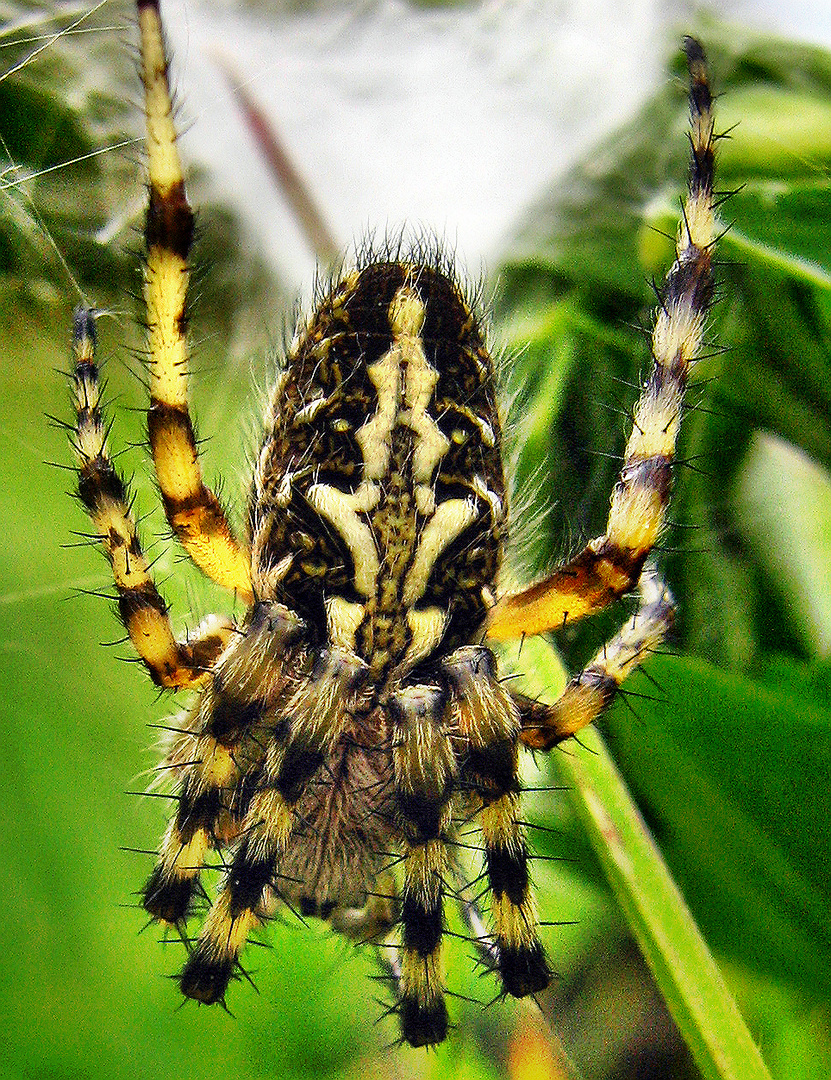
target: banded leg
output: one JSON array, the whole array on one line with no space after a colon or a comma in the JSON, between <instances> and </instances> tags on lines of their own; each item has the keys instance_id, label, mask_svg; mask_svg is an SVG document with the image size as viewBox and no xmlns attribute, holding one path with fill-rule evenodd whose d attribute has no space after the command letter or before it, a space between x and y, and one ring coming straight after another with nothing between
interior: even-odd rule
<instances>
[{"instance_id":1,"label":"banded leg","mask_svg":"<svg viewBox=\"0 0 831 1080\"><path fill-rule=\"evenodd\" d=\"M172 632L165 602L157 591L141 548L126 486L113 464L107 444L107 430L101 407L101 389L95 355L96 337L93 311L80 307L74 314L73 344L75 363L73 382L76 416L72 445L78 459L78 493L108 557L118 595L119 615L138 654L156 685L169 688L188 687L198 684L233 635L233 625L230 620L216 618L206 623L200 635L191 642L178 642Z\"/></svg>"},{"instance_id":2,"label":"banded leg","mask_svg":"<svg viewBox=\"0 0 831 1080\"><path fill-rule=\"evenodd\" d=\"M181 974L180 983L184 995L210 1004L223 998L248 935L263 920L263 891L275 883L277 859L288 843L295 826L295 806L330 749L345 729L364 670L357 659L335 648L320 657L317 665L294 693L272 725L274 732L250 804L241 825L241 838L223 886L211 908L196 945Z\"/></svg>"},{"instance_id":3,"label":"banded leg","mask_svg":"<svg viewBox=\"0 0 831 1080\"><path fill-rule=\"evenodd\" d=\"M713 293L712 257L716 234L713 187L714 173L714 137L711 95L703 50L696 40L685 39L690 77L691 154L688 191L676 242L676 260L663 283L652 339L653 367L634 410L633 429L625 451L624 464L613 493L606 533L590 542L583 551L544 580L519 593L500 598L490 613L487 635L496 641L552 630L607 606L634 587L647 557L661 533L670 492L675 450L689 371L701 351L706 319Z\"/></svg>"},{"instance_id":4,"label":"banded leg","mask_svg":"<svg viewBox=\"0 0 831 1080\"><path fill-rule=\"evenodd\" d=\"M155 919L169 924L180 925L188 918L199 881L199 875L210 850L217 846L221 819L229 814L229 806L227 793L239 779L239 772L233 756L212 740L193 738L193 753L198 755L197 764L187 771L179 792L177 813L170 821L163 837L156 865L142 892L142 906Z\"/></svg>"},{"instance_id":5,"label":"banded leg","mask_svg":"<svg viewBox=\"0 0 831 1080\"><path fill-rule=\"evenodd\" d=\"M194 229L194 217L187 200L182 169L177 148L158 0L137 0L146 115L149 195L145 232L146 248L144 295L146 309L150 399L148 430L153 459L168 522L191 559L212 579L250 601L252 597L249 558L234 537L218 498L203 483L194 431L188 408L188 354L186 331L189 273L188 260Z\"/></svg>"},{"instance_id":6,"label":"banded leg","mask_svg":"<svg viewBox=\"0 0 831 1080\"><path fill-rule=\"evenodd\" d=\"M509 793L487 806L481 812L481 824L489 883L492 893L491 918L498 955L498 966L505 991L515 997L521 997L546 989L550 980L550 971L537 931L537 920L528 871L528 852L520 817L520 803L518 794Z\"/></svg>"},{"instance_id":7,"label":"banded leg","mask_svg":"<svg viewBox=\"0 0 831 1080\"><path fill-rule=\"evenodd\" d=\"M520 817L518 769L518 742L520 719L517 707L507 690L496 680L493 656L487 648L472 646L459 649L441 665L450 685L453 720L468 747L462 777L484 804L480 816L487 872L492 896L492 922L496 964L506 992L518 998L545 989L551 978L545 954L537 932L536 919L528 871L528 853Z\"/></svg>"},{"instance_id":8,"label":"banded leg","mask_svg":"<svg viewBox=\"0 0 831 1080\"><path fill-rule=\"evenodd\" d=\"M175 770L181 762L183 775L177 812L170 822L161 845L158 862L143 891L144 908L156 919L177 924L187 917L203 863L209 851L220 842L227 844L240 831L240 809L231 802L242 777L258 767L262 758L264 741L268 738L265 717L269 704L285 696L293 666L302 666L302 655L296 647L302 632L302 622L287 609L275 603L260 603L253 608L247 622L212 670L211 685L204 690L183 732L168 756L165 767Z\"/></svg>"},{"instance_id":9,"label":"banded leg","mask_svg":"<svg viewBox=\"0 0 831 1080\"><path fill-rule=\"evenodd\" d=\"M571 680L558 700L549 706L516 696L522 719L521 741L528 747L538 750L547 750L575 734L602 715L610 706L621 684L665 639L673 623L674 611L672 596L655 571L645 571L639 582L640 604L634 616L612 640L605 644L591 663Z\"/></svg>"},{"instance_id":10,"label":"banded leg","mask_svg":"<svg viewBox=\"0 0 831 1080\"><path fill-rule=\"evenodd\" d=\"M441 1043L447 1035L448 1017L444 996L444 971L442 953L444 883L449 872L445 841L451 825L450 800L456 766L452 745L443 726L445 701L443 693L429 686L413 686L399 691L390 702L394 738L393 760L397 807L405 842L404 875L401 918L402 946L398 986L400 1019L403 1037L412 1047Z\"/></svg>"}]
</instances>

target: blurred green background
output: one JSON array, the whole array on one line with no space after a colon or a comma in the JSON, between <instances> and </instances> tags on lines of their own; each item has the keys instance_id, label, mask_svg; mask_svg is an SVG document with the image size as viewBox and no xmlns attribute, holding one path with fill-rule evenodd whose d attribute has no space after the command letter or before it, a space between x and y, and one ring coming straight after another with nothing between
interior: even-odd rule
<instances>
[{"instance_id":1,"label":"blurred green background","mask_svg":"<svg viewBox=\"0 0 831 1080\"><path fill-rule=\"evenodd\" d=\"M450 942L453 1040L430 1054L395 1047L395 1021L384 1018L373 958L290 916L268 928L270 950L248 950L256 985L231 988L230 1014L181 1004L169 976L181 963L182 945L162 946L134 903L151 858L128 850L154 848L166 814L162 800L137 798L155 761L153 729L176 706L155 694L123 643L106 600L111 588L105 561L96 551L69 546L88 526L69 496L73 474L44 464L71 462L65 436L43 417L71 415L65 383L73 289L67 271L108 315L98 322L121 467L133 480L145 543L180 627L228 603L166 544L144 450L135 305L141 184L133 150L87 156L137 134L133 62L115 32L64 37L0 83L3 189L0 205L0 327L4 359L0 389L2 729L8 750L2 801L3 967L0 996L7 1034L0 1075L34 1077L356 1076L552 1077L558 1075L533 1008L494 999L495 983L477 977L465 942ZM603 730L738 1000L775 1078L822 1078L831 1072L829 853L831 737L831 60L826 52L704 26L719 93L720 187L728 192L711 355L701 363L686 424L672 522L660 560L679 602L679 635L671 654L656 657L604 723ZM498 272L497 337L509 348L517 477L540 511L516 561L528 578L602 528L636 384L646 365L651 288L669 263L684 167L685 106L681 67L631 124L596 150L527 215ZM645 970L564 793L540 791L528 796L541 918L573 924L543 929L558 979L540 1003L586 1078L697 1076ZM226 498L241 512L245 481L238 454L256 423L250 385L269 380L262 357L281 334L278 314L264 334L262 312L291 308L256 258L240 250L233 216L215 206L202 214L194 389L209 482L221 475ZM41 5L5 7L4 72L33 52L32 38L69 24L81 6L61 5L57 21ZM571 665L585 661L625 611L557 640ZM528 786L557 786L557 759L528 762Z\"/></svg>"}]
</instances>

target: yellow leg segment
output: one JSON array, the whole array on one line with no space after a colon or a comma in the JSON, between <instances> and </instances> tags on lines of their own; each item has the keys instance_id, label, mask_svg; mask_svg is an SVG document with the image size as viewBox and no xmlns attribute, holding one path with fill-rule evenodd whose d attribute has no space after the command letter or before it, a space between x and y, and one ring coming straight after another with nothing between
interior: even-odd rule
<instances>
[{"instance_id":1,"label":"yellow leg segment","mask_svg":"<svg viewBox=\"0 0 831 1080\"><path fill-rule=\"evenodd\" d=\"M248 602L252 599L249 559L232 534L227 518L214 493L203 484L194 431L188 409L188 377L189 363L186 330L189 275L188 260L195 222L188 201L176 142L158 0L139 0L138 6L147 131L149 198L146 225L146 262L144 279L149 365L150 401L148 428L155 468L169 523L190 557L212 580L236 592Z\"/></svg>"},{"instance_id":2,"label":"yellow leg segment","mask_svg":"<svg viewBox=\"0 0 831 1080\"><path fill-rule=\"evenodd\" d=\"M702 347L705 324L713 292L712 254L716 235L713 189L714 167L712 102L703 50L697 42L686 40L690 77L691 156L688 191L676 244L676 260L664 281L652 338L653 367L633 413L633 430L626 447L623 467L613 493L606 533L590 542L582 552L546 579L517 594L501 597L491 611L486 634L494 640L505 640L555 629L609 605L636 585L646 558L661 534L670 493L673 462L689 371Z\"/></svg>"},{"instance_id":3,"label":"yellow leg segment","mask_svg":"<svg viewBox=\"0 0 831 1080\"><path fill-rule=\"evenodd\" d=\"M664 640L672 625L674 614L672 596L655 572L647 571L642 575L639 585L641 600L637 612L618 634L600 650L593 662L571 680L558 700L550 705L517 698L522 720L521 740L529 748L546 751L575 734L594 721L608 709L622 683Z\"/></svg>"},{"instance_id":4,"label":"yellow leg segment","mask_svg":"<svg viewBox=\"0 0 831 1080\"><path fill-rule=\"evenodd\" d=\"M506 992L517 998L542 990L549 985L550 973L544 951L537 932L537 921L527 864L528 856L523 827L520 823L520 802L518 793L506 794L482 809L481 818L487 872L492 893L491 915L498 966Z\"/></svg>"},{"instance_id":5,"label":"yellow leg segment","mask_svg":"<svg viewBox=\"0 0 831 1080\"><path fill-rule=\"evenodd\" d=\"M72 443L78 460L79 496L89 515L110 562L117 592L120 617L137 652L157 685L172 688L193 686L203 679L209 666L224 648L231 636L232 628L230 621L217 619L209 624L199 638L190 643L178 642L174 636L167 613L167 606L155 587L137 533L126 485L114 467L109 453L101 404L101 388L95 358L96 339L93 312L83 307L74 313L74 352L75 366L73 380L76 416Z\"/></svg>"}]
</instances>

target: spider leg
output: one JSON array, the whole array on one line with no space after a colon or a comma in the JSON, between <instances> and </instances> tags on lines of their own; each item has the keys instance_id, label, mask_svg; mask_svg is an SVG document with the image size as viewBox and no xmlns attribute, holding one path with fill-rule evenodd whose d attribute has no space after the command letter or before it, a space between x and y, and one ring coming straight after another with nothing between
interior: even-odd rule
<instances>
[{"instance_id":1,"label":"spider leg","mask_svg":"<svg viewBox=\"0 0 831 1080\"><path fill-rule=\"evenodd\" d=\"M188 203L176 139L158 0L137 0L146 113L149 199L145 228L146 252L144 291L147 319L150 403L148 421L150 447L168 522L191 559L212 579L250 601L252 594L248 556L234 537L217 496L203 484L194 431L188 408L188 351L186 333L186 313L189 276L188 258L194 231L194 216Z\"/></svg>"},{"instance_id":2,"label":"spider leg","mask_svg":"<svg viewBox=\"0 0 831 1080\"><path fill-rule=\"evenodd\" d=\"M404 880L402 893L400 977L398 981L399 1013L403 1037L412 1046L431 1045L445 1040L449 1018L444 998L444 970L442 952L444 883L449 870L445 839L451 829L451 797L456 769L455 753L443 725L445 702L443 693L435 687L416 685L399 690L389 702L393 725L393 763L397 809L404 841Z\"/></svg>"},{"instance_id":3,"label":"spider leg","mask_svg":"<svg viewBox=\"0 0 831 1080\"><path fill-rule=\"evenodd\" d=\"M76 418L72 444L78 460L78 494L93 523L110 563L117 592L120 617L139 656L156 685L171 688L191 686L203 680L211 664L222 651L234 633L231 620L215 618L206 622L200 635L188 642L177 641L172 632L165 602L157 591L139 541L126 485L114 466L107 445L107 429L101 409L101 388L95 355L96 339L93 311L80 307L75 313L73 339L75 366L73 378Z\"/></svg>"},{"instance_id":4,"label":"spider leg","mask_svg":"<svg viewBox=\"0 0 831 1080\"><path fill-rule=\"evenodd\" d=\"M263 891L274 884L277 860L295 829L295 806L328 752L344 731L364 669L355 657L335 648L320 653L312 670L281 708L259 775L251 786L253 793L241 824L241 837L222 887L210 910L195 947L182 972L179 982L184 995L209 1004L222 999L249 933L263 921Z\"/></svg>"},{"instance_id":5,"label":"spider leg","mask_svg":"<svg viewBox=\"0 0 831 1080\"><path fill-rule=\"evenodd\" d=\"M647 570L639 581L640 603L634 616L611 641L607 642L589 665L571 679L559 699L549 706L516 694L512 695L519 708L522 722L521 740L529 748L546 751L570 737L595 720L609 708L621 684L666 637L674 618L673 600L668 590L656 573Z\"/></svg>"},{"instance_id":6,"label":"spider leg","mask_svg":"<svg viewBox=\"0 0 831 1080\"><path fill-rule=\"evenodd\" d=\"M302 631L302 622L280 604L261 602L252 608L247 624L236 636L212 669L210 685L203 690L163 766L181 773L177 812L170 822L161 843L158 861L143 891L143 907L156 919L177 924L187 917L198 883L199 873L209 851L232 841L241 830L240 788L261 763L269 735L267 724L268 703L279 697L289 683L286 672L303 658L297 647Z\"/></svg>"},{"instance_id":7,"label":"spider leg","mask_svg":"<svg viewBox=\"0 0 831 1080\"><path fill-rule=\"evenodd\" d=\"M449 682L455 723L467 746L461 780L483 803L479 818L485 850L485 864L492 896L491 908L492 936L487 951L496 962L506 992L518 998L545 988L551 979L548 964L537 931L537 922L528 870L528 851L521 822L518 771L518 739L520 732L520 716L512 696L496 678L493 657L489 650L478 645L458 649L442 663L442 670Z\"/></svg>"},{"instance_id":8,"label":"spider leg","mask_svg":"<svg viewBox=\"0 0 831 1080\"><path fill-rule=\"evenodd\" d=\"M685 40L690 76L691 153L688 191L676 240L676 259L663 284L652 339L653 366L633 413L633 428L625 451L624 464L614 491L605 535L593 539L574 559L556 569L550 577L518 593L500 598L490 612L487 635L496 641L553 630L611 604L636 585L645 561L661 533L671 487L672 469L688 374L701 350L707 314L713 295L712 261L716 230L713 200L714 136L711 95L703 49L690 38Z\"/></svg>"}]
</instances>

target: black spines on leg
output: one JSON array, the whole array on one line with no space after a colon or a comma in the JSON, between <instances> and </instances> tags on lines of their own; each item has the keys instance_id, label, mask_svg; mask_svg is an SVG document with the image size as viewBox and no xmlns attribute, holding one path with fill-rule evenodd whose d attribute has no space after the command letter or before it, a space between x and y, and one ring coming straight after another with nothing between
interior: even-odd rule
<instances>
[{"instance_id":1,"label":"black spines on leg","mask_svg":"<svg viewBox=\"0 0 831 1080\"><path fill-rule=\"evenodd\" d=\"M418 1047L433 1045L443 1042L447 1038L448 1024L448 1017L446 1005L443 998L437 998L427 1003L423 1003L414 996L406 995L401 998L398 1008L403 1039L411 1046Z\"/></svg>"},{"instance_id":2,"label":"black spines on leg","mask_svg":"<svg viewBox=\"0 0 831 1080\"><path fill-rule=\"evenodd\" d=\"M616 486L618 490L628 491L631 499L633 491L639 489L646 493L655 493L665 507L669 500L672 484L673 457L664 455L654 456L633 461L627 464ZM661 388L667 377L667 370L663 368L655 368L646 382L644 390L645 394L652 393L658 398ZM643 567L636 563L637 571L639 577ZM677 373L669 372L672 376L677 377Z\"/></svg>"},{"instance_id":3,"label":"black spines on leg","mask_svg":"<svg viewBox=\"0 0 831 1080\"><path fill-rule=\"evenodd\" d=\"M227 898L227 905L222 917L225 927L211 936L200 939L180 975L180 987L184 995L206 1004L211 1004L222 1000L235 970L240 944L235 938L236 920L256 914L261 903L264 889L273 880L274 862L273 857L259 857L252 853L252 844L250 832L243 839L225 881L221 898ZM247 930L253 920L243 918Z\"/></svg>"},{"instance_id":4,"label":"black spines on leg","mask_svg":"<svg viewBox=\"0 0 831 1080\"><path fill-rule=\"evenodd\" d=\"M710 118L712 111L712 94L708 79L706 55L700 42L691 37L685 37L683 43L687 58L690 76L690 88L689 92L690 114L693 125L697 124L701 118ZM691 139L692 155L690 171L689 188L692 195L712 192L714 180L715 162L713 143L713 133L710 129L705 139L699 143Z\"/></svg>"},{"instance_id":5,"label":"black spines on leg","mask_svg":"<svg viewBox=\"0 0 831 1080\"><path fill-rule=\"evenodd\" d=\"M78 482L78 495L86 510L92 515L98 513L108 502L126 506L130 500L126 486L110 461L99 457L91 461L79 471ZM84 421L83 411L79 409L79 424Z\"/></svg>"},{"instance_id":6,"label":"black spines on leg","mask_svg":"<svg viewBox=\"0 0 831 1080\"><path fill-rule=\"evenodd\" d=\"M172 923L177 923L186 919L190 912L192 900L197 888L196 867L167 867L162 860L155 868L143 891L143 905L146 911L155 918ZM183 783L175 823L177 839L183 850L192 842L197 833L202 832L213 838L217 821L225 809L222 789L215 786L206 786L191 778Z\"/></svg>"},{"instance_id":7,"label":"black spines on leg","mask_svg":"<svg viewBox=\"0 0 831 1080\"><path fill-rule=\"evenodd\" d=\"M145 225L145 239L147 250L157 247L173 253L186 262L193 242L194 234L194 216L187 199L184 182L179 180L163 191L154 184L150 183L147 214Z\"/></svg>"},{"instance_id":8,"label":"black spines on leg","mask_svg":"<svg viewBox=\"0 0 831 1080\"><path fill-rule=\"evenodd\" d=\"M449 786L438 799L421 792L412 792L396 791L396 800L405 833L412 844L424 843L440 836L443 810L451 791Z\"/></svg>"},{"instance_id":9,"label":"black spines on leg","mask_svg":"<svg viewBox=\"0 0 831 1080\"><path fill-rule=\"evenodd\" d=\"M120 619L132 640L136 641L136 626L141 626L145 616L154 613L166 621L168 614L168 606L156 589L152 581L148 580L136 586L127 587L117 583L118 594L117 605ZM170 679L182 666L191 666L192 660L189 647L175 642L173 650L159 662L153 658L145 656L144 661L153 684L162 687L171 686ZM141 554L138 541L135 536L129 548L133 554ZM111 550L116 550L121 543L111 543Z\"/></svg>"},{"instance_id":10,"label":"black spines on leg","mask_svg":"<svg viewBox=\"0 0 831 1080\"><path fill-rule=\"evenodd\" d=\"M236 962L234 958L212 955L198 946L190 955L179 977L180 989L184 996L205 1004L212 1004L223 1000L229 983L233 975Z\"/></svg>"},{"instance_id":11,"label":"black spines on leg","mask_svg":"<svg viewBox=\"0 0 831 1080\"><path fill-rule=\"evenodd\" d=\"M323 752L293 743L286 747L274 785L288 804L293 804L302 796L309 780L317 771L324 760Z\"/></svg>"},{"instance_id":12,"label":"black spines on leg","mask_svg":"<svg viewBox=\"0 0 831 1080\"><path fill-rule=\"evenodd\" d=\"M234 803L234 816L240 821L244 819L249 810L252 800L263 785L266 772L265 762L261 761L245 774L241 779L236 789Z\"/></svg>"},{"instance_id":13,"label":"black spines on leg","mask_svg":"<svg viewBox=\"0 0 831 1080\"><path fill-rule=\"evenodd\" d=\"M155 919L172 924L179 924L185 921L191 913L191 908L198 880L192 876L171 876L160 863L154 869L142 891L142 905L145 911Z\"/></svg>"},{"instance_id":14,"label":"black spines on leg","mask_svg":"<svg viewBox=\"0 0 831 1080\"><path fill-rule=\"evenodd\" d=\"M443 909L441 893L426 907L419 897L409 894L404 895L401 912L402 934L402 941L405 948L415 950L421 957L429 957L438 949L444 929Z\"/></svg>"},{"instance_id":15,"label":"black spines on leg","mask_svg":"<svg viewBox=\"0 0 831 1080\"><path fill-rule=\"evenodd\" d=\"M144 586L120 590L118 601L118 606L120 618L128 631L132 621L146 611L153 611L162 616L166 616L169 608L153 586L149 584L142 585Z\"/></svg>"},{"instance_id":16,"label":"black spines on leg","mask_svg":"<svg viewBox=\"0 0 831 1080\"><path fill-rule=\"evenodd\" d=\"M225 746L230 746L237 742L242 733L261 718L267 706L265 702L258 700L245 701L228 695L220 694L214 703L211 714L204 731Z\"/></svg>"},{"instance_id":17,"label":"black spines on leg","mask_svg":"<svg viewBox=\"0 0 831 1080\"><path fill-rule=\"evenodd\" d=\"M522 918L521 912L527 912L531 894L527 848L522 838L510 845L496 844L486 846L486 869L495 904L506 901L517 910L514 918ZM505 991L512 996L519 997L542 990L550 983L550 972L544 950L532 927L526 925L526 940L519 944L509 944L503 939L498 942L498 967Z\"/></svg>"},{"instance_id":18,"label":"black spines on leg","mask_svg":"<svg viewBox=\"0 0 831 1080\"><path fill-rule=\"evenodd\" d=\"M441 752L446 745L447 735L443 729L446 695L440 688L423 685L408 687L390 699L389 708L394 727L394 763L396 779L395 797L400 825L409 845L420 845L440 838L446 808L453 791L453 764L448 755Z\"/></svg>"},{"instance_id":19,"label":"black spines on leg","mask_svg":"<svg viewBox=\"0 0 831 1080\"><path fill-rule=\"evenodd\" d=\"M542 991L550 984L551 972L542 946L537 940L526 947L514 947L502 945L499 950L498 965L504 989L510 996L521 997Z\"/></svg>"},{"instance_id":20,"label":"black spines on leg","mask_svg":"<svg viewBox=\"0 0 831 1080\"><path fill-rule=\"evenodd\" d=\"M197 780L196 782L186 781L181 792L176 821L176 825L181 843L186 844L190 843L197 831L203 830L209 835L213 834L217 820L225 808L223 801L221 788L214 786L205 786Z\"/></svg>"},{"instance_id":21,"label":"black spines on leg","mask_svg":"<svg viewBox=\"0 0 831 1080\"><path fill-rule=\"evenodd\" d=\"M249 836L245 836L237 852L223 887L228 896L229 912L233 919L243 913L255 911L260 905L264 889L272 882L274 875L274 861L271 857L262 858L250 855L252 846Z\"/></svg>"},{"instance_id":22,"label":"black spines on leg","mask_svg":"<svg viewBox=\"0 0 831 1080\"><path fill-rule=\"evenodd\" d=\"M712 304L715 283L712 268L712 253L710 249L690 246L668 272L660 294L662 303L669 308L678 305L685 301L693 312L706 312ZM678 378L680 373L670 368L669 374Z\"/></svg>"},{"instance_id":23,"label":"black spines on leg","mask_svg":"<svg viewBox=\"0 0 831 1080\"><path fill-rule=\"evenodd\" d=\"M478 795L484 806L506 794L519 792L520 788L517 772L517 740L501 739L494 743L480 747L469 747L462 766L462 782Z\"/></svg>"},{"instance_id":24,"label":"black spines on leg","mask_svg":"<svg viewBox=\"0 0 831 1080\"><path fill-rule=\"evenodd\" d=\"M527 852L524 844L515 850L502 846L487 847L486 852L486 866L491 890L497 898L505 894L513 904L518 906L528 899L529 879L527 865Z\"/></svg>"},{"instance_id":25,"label":"black spines on leg","mask_svg":"<svg viewBox=\"0 0 831 1080\"><path fill-rule=\"evenodd\" d=\"M91 354L95 352L98 342L95 321L97 312L92 308L80 305L73 310L73 328L72 335L73 347L77 349L83 342L89 342Z\"/></svg>"},{"instance_id":26,"label":"black spines on leg","mask_svg":"<svg viewBox=\"0 0 831 1080\"><path fill-rule=\"evenodd\" d=\"M476 792L485 806L505 795L520 791L517 777L519 720L515 704L496 678L496 662L493 653L485 647L468 645L457 649L440 663L441 678L445 685L455 722L462 737L460 757L460 787Z\"/></svg>"}]
</instances>

